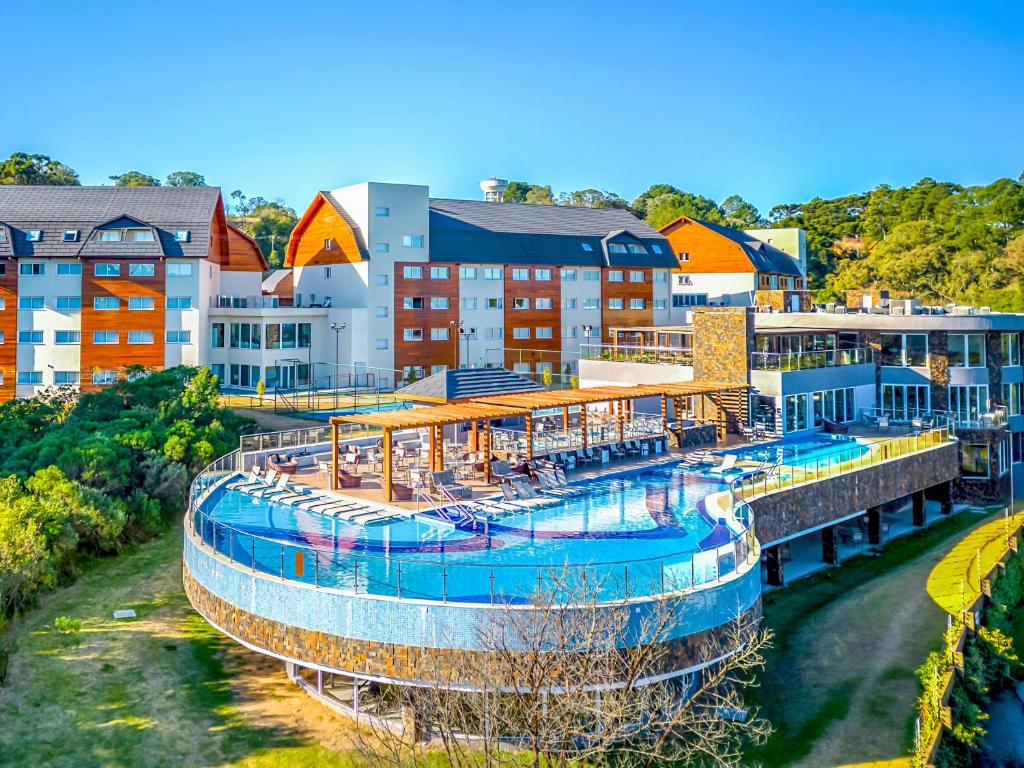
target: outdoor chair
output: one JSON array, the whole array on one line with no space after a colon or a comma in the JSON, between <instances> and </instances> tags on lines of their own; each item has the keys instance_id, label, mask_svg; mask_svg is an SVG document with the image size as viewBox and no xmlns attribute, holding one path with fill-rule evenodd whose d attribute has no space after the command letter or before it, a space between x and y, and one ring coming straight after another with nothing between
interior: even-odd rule
<instances>
[{"instance_id":1,"label":"outdoor chair","mask_svg":"<svg viewBox=\"0 0 1024 768\"><path fill-rule=\"evenodd\" d=\"M620 444L614 444L609 446L610 453L612 457L618 459L625 458L626 454L624 447Z\"/></svg>"},{"instance_id":2,"label":"outdoor chair","mask_svg":"<svg viewBox=\"0 0 1024 768\"><path fill-rule=\"evenodd\" d=\"M249 476L245 479L228 484L226 488L230 490L245 490L249 487L257 488L265 484L260 474L260 469L255 466L250 470Z\"/></svg>"},{"instance_id":3,"label":"outdoor chair","mask_svg":"<svg viewBox=\"0 0 1024 768\"><path fill-rule=\"evenodd\" d=\"M343 489L348 488L357 488L361 486L362 478L345 470L346 469L339 468L338 473L338 486Z\"/></svg>"},{"instance_id":4,"label":"outdoor chair","mask_svg":"<svg viewBox=\"0 0 1024 768\"><path fill-rule=\"evenodd\" d=\"M626 456L639 456L641 452L639 447L635 440L630 440L625 442L624 447Z\"/></svg>"},{"instance_id":5,"label":"outdoor chair","mask_svg":"<svg viewBox=\"0 0 1024 768\"><path fill-rule=\"evenodd\" d=\"M554 472L547 470L542 470L537 472L537 478L540 485L541 492L562 498L566 498L578 495L575 490L561 487L558 483L555 478Z\"/></svg>"},{"instance_id":6,"label":"outdoor chair","mask_svg":"<svg viewBox=\"0 0 1024 768\"><path fill-rule=\"evenodd\" d=\"M458 499L472 498L472 488L456 482L450 470L432 473L432 479L434 488L438 495L449 495L453 498Z\"/></svg>"},{"instance_id":7,"label":"outdoor chair","mask_svg":"<svg viewBox=\"0 0 1024 768\"><path fill-rule=\"evenodd\" d=\"M277 475L276 480L272 485L268 483L268 487L251 491L251 495L261 498L268 498L286 491L291 490L288 488L289 478L287 474L281 474Z\"/></svg>"},{"instance_id":8,"label":"outdoor chair","mask_svg":"<svg viewBox=\"0 0 1024 768\"><path fill-rule=\"evenodd\" d=\"M737 454L726 454L719 465L710 468L706 471L711 475L722 476L727 472L736 468L737 458Z\"/></svg>"},{"instance_id":9,"label":"outdoor chair","mask_svg":"<svg viewBox=\"0 0 1024 768\"><path fill-rule=\"evenodd\" d=\"M512 477L513 473L508 461L500 460L491 460L491 474L492 478L496 478L500 481Z\"/></svg>"}]
</instances>

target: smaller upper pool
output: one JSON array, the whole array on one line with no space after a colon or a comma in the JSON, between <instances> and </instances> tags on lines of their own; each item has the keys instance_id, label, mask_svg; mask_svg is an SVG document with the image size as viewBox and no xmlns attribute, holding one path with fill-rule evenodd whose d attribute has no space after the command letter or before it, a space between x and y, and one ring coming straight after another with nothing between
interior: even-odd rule
<instances>
[{"instance_id":1,"label":"smaller upper pool","mask_svg":"<svg viewBox=\"0 0 1024 768\"><path fill-rule=\"evenodd\" d=\"M868 451L868 445L848 436L819 433L814 435L790 438L724 451L736 455L740 460L793 465L817 461L840 462L859 457Z\"/></svg>"}]
</instances>

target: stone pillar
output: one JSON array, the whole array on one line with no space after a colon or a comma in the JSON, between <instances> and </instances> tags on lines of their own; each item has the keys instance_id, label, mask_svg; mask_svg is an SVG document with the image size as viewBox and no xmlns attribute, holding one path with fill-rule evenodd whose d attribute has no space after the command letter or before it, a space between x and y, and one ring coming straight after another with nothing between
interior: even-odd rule
<instances>
[{"instance_id":1,"label":"stone pillar","mask_svg":"<svg viewBox=\"0 0 1024 768\"><path fill-rule=\"evenodd\" d=\"M925 526L925 495L924 490L919 490L912 493L912 505L913 525L918 527Z\"/></svg>"},{"instance_id":2,"label":"stone pillar","mask_svg":"<svg viewBox=\"0 0 1024 768\"><path fill-rule=\"evenodd\" d=\"M881 543L881 506L872 507L867 510L868 522L868 540L870 544L877 545Z\"/></svg>"},{"instance_id":3,"label":"stone pillar","mask_svg":"<svg viewBox=\"0 0 1024 768\"><path fill-rule=\"evenodd\" d=\"M422 713L417 712L415 708L409 705L403 705L401 709L401 716L404 734L416 743L424 739L424 726Z\"/></svg>"},{"instance_id":4,"label":"stone pillar","mask_svg":"<svg viewBox=\"0 0 1024 768\"><path fill-rule=\"evenodd\" d=\"M781 545L776 545L766 548L767 581L769 585L776 586L783 586L784 582L784 570L783 566Z\"/></svg>"},{"instance_id":5,"label":"stone pillar","mask_svg":"<svg viewBox=\"0 0 1024 768\"><path fill-rule=\"evenodd\" d=\"M833 565L839 565L839 557L838 538L837 534L838 526L832 525L821 530L822 556L823 562Z\"/></svg>"},{"instance_id":6,"label":"stone pillar","mask_svg":"<svg viewBox=\"0 0 1024 768\"><path fill-rule=\"evenodd\" d=\"M940 503L940 513L944 515L948 515L952 513L953 509L952 496L952 481L947 481L936 486L932 489L934 496Z\"/></svg>"}]
</instances>

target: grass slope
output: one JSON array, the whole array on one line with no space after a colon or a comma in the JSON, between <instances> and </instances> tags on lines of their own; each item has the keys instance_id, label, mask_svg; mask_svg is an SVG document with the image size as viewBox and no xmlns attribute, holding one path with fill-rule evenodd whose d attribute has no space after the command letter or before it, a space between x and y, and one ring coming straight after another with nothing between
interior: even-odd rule
<instances>
[{"instance_id":1,"label":"grass slope","mask_svg":"<svg viewBox=\"0 0 1024 768\"><path fill-rule=\"evenodd\" d=\"M0 762L5 766L225 766L330 768L352 765L340 741L337 751L320 747L349 727L306 699L284 679L280 669L225 640L193 613L181 589L181 531L175 530L118 557L102 561L76 583L44 598L41 605L8 630L15 647L6 686L0 689ZM53 631L54 618L63 615L82 620L81 631L77 639ZM138 619L117 622L110 617L117 608L135 608Z\"/></svg>"},{"instance_id":2,"label":"grass slope","mask_svg":"<svg viewBox=\"0 0 1024 768\"><path fill-rule=\"evenodd\" d=\"M843 563L842 567L818 574L784 589L764 595L764 622L777 633L757 695L763 713L777 729L766 746L748 755L766 766L900 765L911 744L917 686L914 672L930 650L940 645L945 616L924 590L929 572L962 532L981 521L976 513L962 512L911 535L892 542L877 556L858 556Z\"/></svg>"}]
</instances>

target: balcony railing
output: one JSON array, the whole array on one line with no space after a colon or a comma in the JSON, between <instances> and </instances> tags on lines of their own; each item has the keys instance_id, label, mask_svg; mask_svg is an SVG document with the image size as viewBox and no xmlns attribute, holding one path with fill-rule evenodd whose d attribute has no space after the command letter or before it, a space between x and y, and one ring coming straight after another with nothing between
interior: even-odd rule
<instances>
[{"instance_id":1,"label":"balcony railing","mask_svg":"<svg viewBox=\"0 0 1024 768\"><path fill-rule=\"evenodd\" d=\"M762 352L751 353L751 366L753 370L783 371L806 370L869 363L873 361L873 354L870 348L860 347L856 348L786 353Z\"/></svg>"},{"instance_id":2,"label":"balcony railing","mask_svg":"<svg viewBox=\"0 0 1024 768\"><path fill-rule=\"evenodd\" d=\"M263 296L248 295L248 296L215 295L210 297L210 307L215 308L232 308L237 309L260 308L277 308L291 305L280 301L280 297L271 295Z\"/></svg>"},{"instance_id":3,"label":"balcony railing","mask_svg":"<svg viewBox=\"0 0 1024 768\"><path fill-rule=\"evenodd\" d=\"M580 347L580 359L639 363L685 365L693 365L693 349L685 348L638 345L583 344Z\"/></svg>"}]
</instances>

